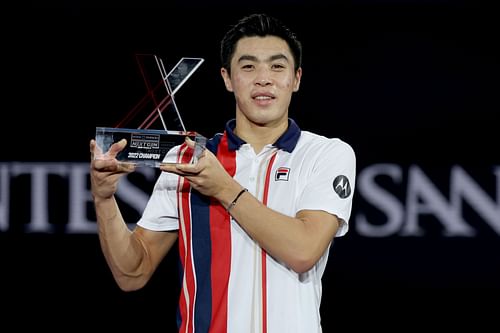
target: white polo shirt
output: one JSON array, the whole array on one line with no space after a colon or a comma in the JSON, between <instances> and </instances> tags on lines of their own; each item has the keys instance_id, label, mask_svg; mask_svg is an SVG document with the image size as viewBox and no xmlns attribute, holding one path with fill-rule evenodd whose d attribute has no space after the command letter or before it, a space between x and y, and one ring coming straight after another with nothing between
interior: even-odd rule
<instances>
[{"instance_id":1,"label":"white polo shirt","mask_svg":"<svg viewBox=\"0 0 500 333\"><path fill-rule=\"evenodd\" d=\"M319 310L322 292L321 280L328 258L328 249L309 272L298 274L263 251L229 215L221 205L193 190L177 175L162 173L138 225L151 230L179 230L179 250L182 267L182 288L179 306L179 332L233 332L237 333L270 332L304 333L321 332L320 314ZM235 120L228 121L224 134L218 134L207 143L207 148L214 152L226 169L241 185L270 208L293 217L301 210L322 210L335 215L342 221L336 236L341 236L347 233L355 181L355 155L351 147L341 139L331 139L306 131L301 131L294 121L290 119L287 131L272 145L268 145L257 155L251 146L240 139L233 132ZM166 157L171 161L179 160L188 161L191 156L178 146Z\"/></svg>"}]
</instances>

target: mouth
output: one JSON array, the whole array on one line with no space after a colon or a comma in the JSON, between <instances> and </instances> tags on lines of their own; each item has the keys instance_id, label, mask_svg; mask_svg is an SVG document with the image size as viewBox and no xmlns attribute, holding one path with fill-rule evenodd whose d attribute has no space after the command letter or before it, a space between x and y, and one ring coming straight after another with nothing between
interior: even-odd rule
<instances>
[{"instance_id":1,"label":"mouth","mask_svg":"<svg viewBox=\"0 0 500 333\"><path fill-rule=\"evenodd\" d=\"M257 92L253 94L252 95L252 99L259 101L267 101L275 99L275 97L273 94L265 92Z\"/></svg>"},{"instance_id":2,"label":"mouth","mask_svg":"<svg viewBox=\"0 0 500 333\"><path fill-rule=\"evenodd\" d=\"M257 95L259 96L254 96L253 99L259 101L265 101L274 99L274 97L273 96L261 95Z\"/></svg>"},{"instance_id":3,"label":"mouth","mask_svg":"<svg viewBox=\"0 0 500 333\"><path fill-rule=\"evenodd\" d=\"M257 95L253 95L252 98L255 104L256 105L260 107L267 107L273 104L276 97L272 95L268 94L255 94Z\"/></svg>"}]
</instances>

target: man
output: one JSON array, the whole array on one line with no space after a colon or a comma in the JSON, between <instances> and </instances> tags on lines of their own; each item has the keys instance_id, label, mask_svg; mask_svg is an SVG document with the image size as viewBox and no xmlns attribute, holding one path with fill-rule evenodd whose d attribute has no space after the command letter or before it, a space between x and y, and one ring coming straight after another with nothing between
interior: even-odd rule
<instances>
[{"instance_id":1,"label":"man","mask_svg":"<svg viewBox=\"0 0 500 333\"><path fill-rule=\"evenodd\" d=\"M110 149L108 159L91 160L91 180L102 250L117 283L124 290L135 290L144 286L167 253L177 241L182 265L182 284L179 305L179 332L321 332L320 307L322 278L333 238L347 233L355 181L355 154L350 146L339 139L331 139L301 130L288 115L289 104L301 81L301 44L293 33L274 18L259 14L245 17L229 30L221 42L222 76L226 89L235 95L236 117L227 123L224 132L213 137L196 163L191 163L194 142L188 140L168 155L165 165L143 214L133 232L127 228L114 196L119 178L134 170L119 164L114 157L124 148L125 142L118 142ZM92 155L96 146L93 139L90 144Z\"/></svg>"}]
</instances>

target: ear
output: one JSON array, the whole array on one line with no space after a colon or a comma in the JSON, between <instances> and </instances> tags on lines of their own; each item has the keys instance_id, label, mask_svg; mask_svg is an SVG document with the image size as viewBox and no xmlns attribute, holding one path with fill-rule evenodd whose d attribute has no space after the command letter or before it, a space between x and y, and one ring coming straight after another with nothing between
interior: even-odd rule
<instances>
[{"instance_id":1,"label":"ear","mask_svg":"<svg viewBox=\"0 0 500 333\"><path fill-rule=\"evenodd\" d=\"M231 80L229 73L226 69L227 68L222 67L221 70L221 75L224 81L226 88L229 92L233 92L233 90Z\"/></svg>"},{"instance_id":2,"label":"ear","mask_svg":"<svg viewBox=\"0 0 500 333\"><path fill-rule=\"evenodd\" d=\"M299 67L296 72L295 74L294 85L293 91L296 92L299 90L301 79L302 73L302 69L303 68Z\"/></svg>"}]
</instances>

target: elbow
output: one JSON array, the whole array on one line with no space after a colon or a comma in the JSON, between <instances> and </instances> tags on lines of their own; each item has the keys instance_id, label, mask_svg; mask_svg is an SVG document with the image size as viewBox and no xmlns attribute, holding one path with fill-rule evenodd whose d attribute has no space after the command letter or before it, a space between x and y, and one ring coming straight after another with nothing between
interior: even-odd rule
<instances>
[{"instance_id":1,"label":"elbow","mask_svg":"<svg viewBox=\"0 0 500 333\"><path fill-rule=\"evenodd\" d=\"M306 245L308 246L297 247L287 253L291 254L285 260L288 267L298 274L304 273L309 271L315 267L318 262L322 257L328 250L328 246L316 246Z\"/></svg>"},{"instance_id":2,"label":"elbow","mask_svg":"<svg viewBox=\"0 0 500 333\"><path fill-rule=\"evenodd\" d=\"M316 262L306 261L295 261L297 262L292 262L289 266L293 271L299 274L304 273L308 271L314 267L315 263Z\"/></svg>"},{"instance_id":3,"label":"elbow","mask_svg":"<svg viewBox=\"0 0 500 333\"><path fill-rule=\"evenodd\" d=\"M290 259L288 263L288 267L298 274L304 273L312 269L315 265L319 259L318 257L313 255L305 256L301 255L303 256L296 256Z\"/></svg>"},{"instance_id":4,"label":"elbow","mask_svg":"<svg viewBox=\"0 0 500 333\"><path fill-rule=\"evenodd\" d=\"M122 277L115 277L115 281L120 289L125 292L130 292L138 290L144 287L147 282L147 280L136 277L120 276Z\"/></svg>"}]
</instances>

